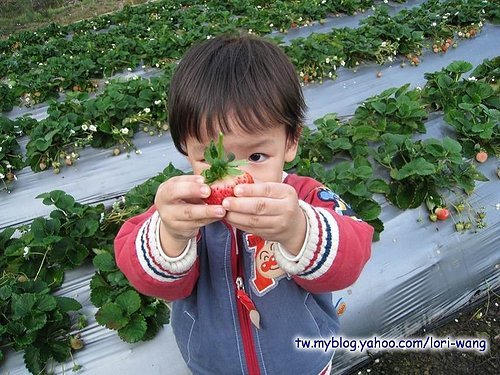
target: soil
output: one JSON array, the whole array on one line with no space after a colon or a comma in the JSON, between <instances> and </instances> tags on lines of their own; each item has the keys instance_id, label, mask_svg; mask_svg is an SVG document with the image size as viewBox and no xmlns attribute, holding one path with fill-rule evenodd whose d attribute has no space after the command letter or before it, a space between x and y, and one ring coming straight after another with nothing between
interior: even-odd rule
<instances>
[{"instance_id":1,"label":"soil","mask_svg":"<svg viewBox=\"0 0 500 375\"><path fill-rule=\"evenodd\" d=\"M449 337L461 338L470 337L488 338L489 343L489 352L480 355L478 351L467 350L425 351L387 351L372 359L371 363L361 368L354 369L349 375L377 375L382 374L425 375L500 374L500 295L498 291L492 292L478 305L471 306L464 309L456 315L449 318L447 322L435 329L415 334L414 337L424 337L429 334L442 339Z\"/></svg>"}]
</instances>

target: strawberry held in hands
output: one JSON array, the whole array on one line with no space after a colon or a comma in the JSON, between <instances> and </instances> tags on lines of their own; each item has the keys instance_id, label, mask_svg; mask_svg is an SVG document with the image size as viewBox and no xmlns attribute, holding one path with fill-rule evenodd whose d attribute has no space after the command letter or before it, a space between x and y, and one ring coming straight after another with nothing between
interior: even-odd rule
<instances>
[{"instance_id":1,"label":"strawberry held in hands","mask_svg":"<svg viewBox=\"0 0 500 375\"><path fill-rule=\"evenodd\" d=\"M205 179L205 183L209 185L211 189L211 195L204 200L207 204L214 205L221 205L225 197L234 196L234 186L241 184L254 183L252 176L248 173L241 170L237 167L246 163L244 160L235 161L235 155L231 153L226 154L223 145L223 134L219 133L217 146L212 139L209 146L205 150L204 154L205 160L211 167L203 171L202 175Z\"/></svg>"}]
</instances>

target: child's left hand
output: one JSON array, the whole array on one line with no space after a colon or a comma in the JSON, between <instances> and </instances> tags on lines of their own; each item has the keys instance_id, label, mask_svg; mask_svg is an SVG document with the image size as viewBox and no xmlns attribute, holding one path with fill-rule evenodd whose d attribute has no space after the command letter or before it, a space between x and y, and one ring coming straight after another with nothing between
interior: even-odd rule
<instances>
[{"instance_id":1,"label":"child's left hand","mask_svg":"<svg viewBox=\"0 0 500 375\"><path fill-rule=\"evenodd\" d=\"M238 185L234 190L235 197L224 198L223 206L227 211L225 219L231 225L243 231L257 235L266 240L278 242L292 254L298 254L304 242L307 224L305 215L299 205L297 193L294 188L287 184L270 182L266 183L259 183Z\"/></svg>"}]
</instances>

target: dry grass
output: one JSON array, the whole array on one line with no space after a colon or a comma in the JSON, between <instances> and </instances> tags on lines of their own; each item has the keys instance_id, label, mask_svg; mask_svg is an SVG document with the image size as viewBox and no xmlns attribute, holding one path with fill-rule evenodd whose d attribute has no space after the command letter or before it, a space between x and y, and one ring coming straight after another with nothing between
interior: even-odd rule
<instances>
[{"instance_id":1,"label":"dry grass","mask_svg":"<svg viewBox=\"0 0 500 375\"><path fill-rule=\"evenodd\" d=\"M126 5L135 5L148 2L148 0L0 0L0 38L6 38L13 33L24 30L35 30L40 27L47 25L53 22L63 25L69 24L84 19L90 18L122 9Z\"/></svg>"}]
</instances>

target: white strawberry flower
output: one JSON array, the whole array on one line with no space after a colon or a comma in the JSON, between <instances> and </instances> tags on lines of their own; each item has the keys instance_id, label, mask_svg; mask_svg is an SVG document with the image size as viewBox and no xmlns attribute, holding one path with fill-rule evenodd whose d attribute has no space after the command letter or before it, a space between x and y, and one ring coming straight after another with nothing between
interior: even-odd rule
<instances>
[{"instance_id":1,"label":"white strawberry flower","mask_svg":"<svg viewBox=\"0 0 500 375\"><path fill-rule=\"evenodd\" d=\"M95 125L90 125L89 128L90 131L95 132L97 131L97 129Z\"/></svg>"},{"instance_id":2,"label":"white strawberry flower","mask_svg":"<svg viewBox=\"0 0 500 375\"><path fill-rule=\"evenodd\" d=\"M121 131L122 134L127 135L129 133L129 129L127 128L122 128Z\"/></svg>"},{"instance_id":3,"label":"white strawberry flower","mask_svg":"<svg viewBox=\"0 0 500 375\"><path fill-rule=\"evenodd\" d=\"M6 176L2 173L0 173L0 179L4 179L5 177Z\"/></svg>"},{"instance_id":4,"label":"white strawberry flower","mask_svg":"<svg viewBox=\"0 0 500 375\"><path fill-rule=\"evenodd\" d=\"M150 108L144 108L144 112L146 113L150 113L151 112Z\"/></svg>"},{"instance_id":5,"label":"white strawberry flower","mask_svg":"<svg viewBox=\"0 0 500 375\"><path fill-rule=\"evenodd\" d=\"M438 25L436 24L438 23L434 22L430 25L434 27Z\"/></svg>"},{"instance_id":6,"label":"white strawberry flower","mask_svg":"<svg viewBox=\"0 0 500 375\"><path fill-rule=\"evenodd\" d=\"M326 64L329 64L330 62L330 58L327 57L325 60Z\"/></svg>"},{"instance_id":7,"label":"white strawberry flower","mask_svg":"<svg viewBox=\"0 0 500 375\"><path fill-rule=\"evenodd\" d=\"M88 126L86 124L82 124L81 128L82 128L83 131L87 131L88 130Z\"/></svg>"},{"instance_id":8,"label":"white strawberry flower","mask_svg":"<svg viewBox=\"0 0 500 375\"><path fill-rule=\"evenodd\" d=\"M27 246L25 246L23 250L23 256L26 260L28 257L30 252L30 248Z\"/></svg>"},{"instance_id":9,"label":"white strawberry flower","mask_svg":"<svg viewBox=\"0 0 500 375\"><path fill-rule=\"evenodd\" d=\"M161 100L156 100L155 99L154 104L157 105L161 104Z\"/></svg>"},{"instance_id":10,"label":"white strawberry flower","mask_svg":"<svg viewBox=\"0 0 500 375\"><path fill-rule=\"evenodd\" d=\"M468 78L468 81L477 81L477 79L473 76L472 76Z\"/></svg>"}]
</instances>

